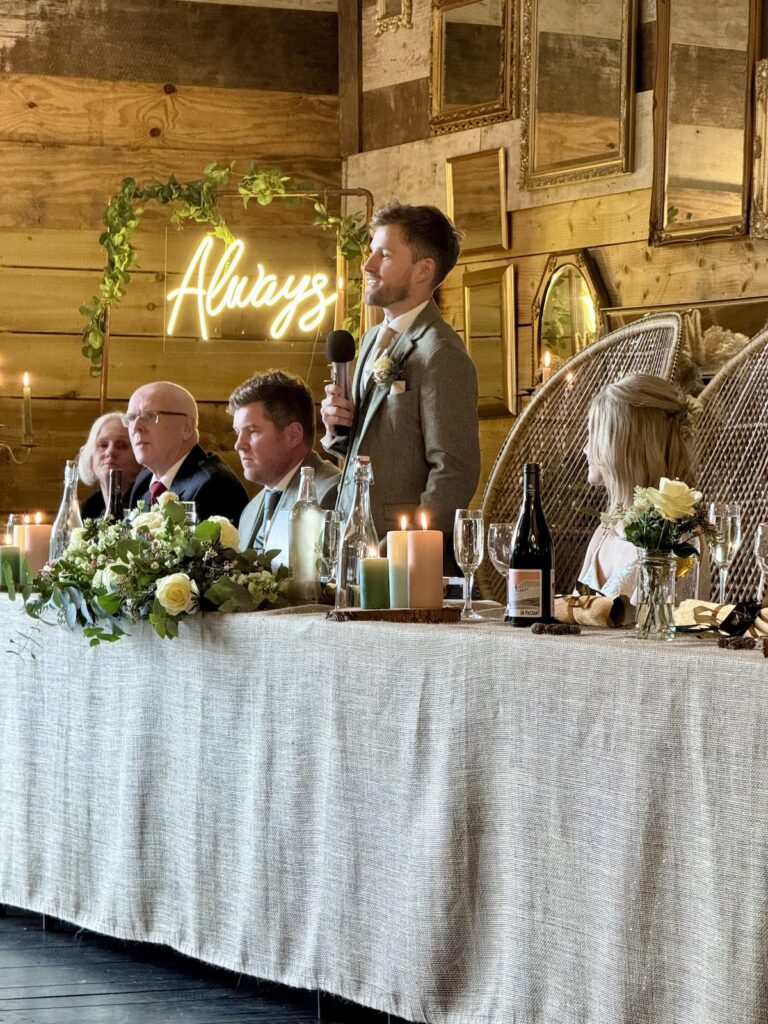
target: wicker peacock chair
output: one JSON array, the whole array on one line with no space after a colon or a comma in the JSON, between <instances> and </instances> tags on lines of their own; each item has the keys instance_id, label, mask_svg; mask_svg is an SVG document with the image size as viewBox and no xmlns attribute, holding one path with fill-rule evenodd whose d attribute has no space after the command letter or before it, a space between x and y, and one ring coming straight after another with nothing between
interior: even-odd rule
<instances>
[{"instance_id":1,"label":"wicker peacock chair","mask_svg":"<svg viewBox=\"0 0 768 1024\"><path fill-rule=\"evenodd\" d=\"M697 432L696 445L699 469L698 484L707 501L733 501L741 505L742 543L728 572L727 597L729 601L755 598L760 574L753 551L755 529L758 523L768 521L768 326L766 326L734 357L723 366L699 397L704 406ZM717 573L713 571L713 586L717 585Z\"/></svg>"},{"instance_id":2,"label":"wicker peacock chair","mask_svg":"<svg viewBox=\"0 0 768 1024\"><path fill-rule=\"evenodd\" d=\"M521 476L524 462L534 461L542 464L542 501L555 544L556 584L559 593L573 591L590 536L597 525L595 509L603 494L587 483L587 464L583 452L587 439L588 408L593 397L605 386L631 372L642 372L674 379L683 322L676 312L653 314L609 334L567 361L540 389L516 421L500 451L486 485L482 507L486 527L493 521L514 521L522 499ZM485 558L478 572L478 583L482 596L505 602L506 581Z\"/></svg>"}]
</instances>

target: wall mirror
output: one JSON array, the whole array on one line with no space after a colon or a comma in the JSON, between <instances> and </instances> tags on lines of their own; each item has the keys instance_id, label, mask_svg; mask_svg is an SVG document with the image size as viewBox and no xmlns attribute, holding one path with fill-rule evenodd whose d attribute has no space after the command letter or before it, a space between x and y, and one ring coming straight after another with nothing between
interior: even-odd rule
<instances>
[{"instance_id":1,"label":"wall mirror","mask_svg":"<svg viewBox=\"0 0 768 1024\"><path fill-rule=\"evenodd\" d=\"M768 237L768 58L757 62L755 76L755 105L753 154L754 158L752 192L752 200L749 231L753 237L764 238Z\"/></svg>"},{"instance_id":2,"label":"wall mirror","mask_svg":"<svg viewBox=\"0 0 768 1024\"><path fill-rule=\"evenodd\" d=\"M506 162L504 148L449 158L446 162L446 193L448 214L463 234L462 254L509 248L509 237L506 192Z\"/></svg>"},{"instance_id":3,"label":"wall mirror","mask_svg":"<svg viewBox=\"0 0 768 1024\"><path fill-rule=\"evenodd\" d=\"M508 118L513 112L513 67L515 62L513 0L433 0L430 93L432 135L461 130Z\"/></svg>"},{"instance_id":4,"label":"wall mirror","mask_svg":"<svg viewBox=\"0 0 768 1024\"><path fill-rule=\"evenodd\" d=\"M478 411L481 416L497 416L517 413L517 391L514 283L514 266L508 266L468 272L463 275L465 331L466 346L477 370L479 390Z\"/></svg>"},{"instance_id":5,"label":"wall mirror","mask_svg":"<svg viewBox=\"0 0 768 1024\"><path fill-rule=\"evenodd\" d=\"M536 357L542 367L556 365L581 351L605 332L604 308L608 305L607 295L597 268L585 249L574 252L551 254L535 296L532 310L535 343L537 347Z\"/></svg>"},{"instance_id":6,"label":"wall mirror","mask_svg":"<svg viewBox=\"0 0 768 1024\"><path fill-rule=\"evenodd\" d=\"M375 19L376 28L374 32L377 36L388 30L396 31L400 28L412 28L412 0L377 0Z\"/></svg>"},{"instance_id":7,"label":"wall mirror","mask_svg":"<svg viewBox=\"0 0 768 1024\"><path fill-rule=\"evenodd\" d=\"M637 0L592 0L575 3L571 0L524 0L521 84L521 185L528 189L631 171L633 150L633 83Z\"/></svg>"},{"instance_id":8,"label":"wall mirror","mask_svg":"<svg viewBox=\"0 0 768 1024\"><path fill-rule=\"evenodd\" d=\"M650 238L652 245L689 238L744 234L746 230L752 143L751 87L757 43L758 0L710 0L705 4L692 0L657 0L657 56L654 92L654 172Z\"/></svg>"}]
</instances>

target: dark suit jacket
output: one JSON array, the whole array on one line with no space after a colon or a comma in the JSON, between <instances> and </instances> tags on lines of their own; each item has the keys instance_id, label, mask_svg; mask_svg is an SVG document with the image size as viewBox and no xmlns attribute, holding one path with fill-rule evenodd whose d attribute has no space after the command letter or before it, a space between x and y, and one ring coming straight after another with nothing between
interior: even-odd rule
<instances>
[{"instance_id":1,"label":"dark suit jacket","mask_svg":"<svg viewBox=\"0 0 768 1024\"><path fill-rule=\"evenodd\" d=\"M212 515L224 515L236 525L248 501L248 496L241 482L217 454L207 452L198 444L188 453L171 485L171 489L181 501L195 501L198 520L202 521ZM130 507L134 508L143 498L145 510L150 506L149 485L153 475L148 469L141 472L135 481L130 500Z\"/></svg>"}]
</instances>

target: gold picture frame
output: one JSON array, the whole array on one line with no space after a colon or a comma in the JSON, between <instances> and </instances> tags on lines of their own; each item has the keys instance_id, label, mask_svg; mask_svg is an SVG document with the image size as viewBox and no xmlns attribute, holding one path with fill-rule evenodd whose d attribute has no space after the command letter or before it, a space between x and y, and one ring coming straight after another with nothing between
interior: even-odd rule
<instances>
[{"instance_id":1,"label":"gold picture frame","mask_svg":"<svg viewBox=\"0 0 768 1024\"><path fill-rule=\"evenodd\" d=\"M465 272L463 276L465 339L467 350L475 365L478 378L478 411L481 417L499 416L517 413L518 407L516 318L514 265Z\"/></svg>"},{"instance_id":2,"label":"gold picture frame","mask_svg":"<svg viewBox=\"0 0 768 1024\"><path fill-rule=\"evenodd\" d=\"M768 238L768 59L757 61L755 76L755 104L753 154L753 181L749 228L750 236L758 238Z\"/></svg>"},{"instance_id":3,"label":"gold picture frame","mask_svg":"<svg viewBox=\"0 0 768 1024\"><path fill-rule=\"evenodd\" d=\"M521 188L532 189L626 173L633 169L634 147L634 100L635 48L638 0L614 0L616 17L606 17L605 5L581 4L568 0L524 0L520 85L521 123Z\"/></svg>"},{"instance_id":4,"label":"gold picture frame","mask_svg":"<svg viewBox=\"0 0 768 1024\"><path fill-rule=\"evenodd\" d=\"M515 18L515 0L433 0L432 13L430 76L430 132L435 135L468 129L511 118L516 112L516 92L515 88L517 57Z\"/></svg>"},{"instance_id":5,"label":"gold picture frame","mask_svg":"<svg viewBox=\"0 0 768 1024\"><path fill-rule=\"evenodd\" d=\"M587 250L573 250L564 252L553 253L549 256L532 304L532 313L535 365L540 367L545 349L561 361L569 358L598 339L606 330L605 309L609 304L609 298L598 269Z\"/></svg>"},{"instance_id":6,"label":"gold picture frame","mask_svg":"<svg viewBox=\"0 0 768 1024\"><path fill-rule=\"evenodd\" d=\"M396 31L401 28L408 29L413 28L412 17L412 0L377 0L375 15L375 35L378 36L387 31Z\"/></svg>"},{"instance_id":7,"label":"gold picture frame","mask_svg":"<svg viewBox=\"0 0 768 1024\"><path fill-rule=\"evenodd\" d=\"M446 193L448 213L463 236L462 254L487 252L508 249L510 244L506 181L506 153L502 148L449 158L446 162Z\"/></svg>"}]
</instances>

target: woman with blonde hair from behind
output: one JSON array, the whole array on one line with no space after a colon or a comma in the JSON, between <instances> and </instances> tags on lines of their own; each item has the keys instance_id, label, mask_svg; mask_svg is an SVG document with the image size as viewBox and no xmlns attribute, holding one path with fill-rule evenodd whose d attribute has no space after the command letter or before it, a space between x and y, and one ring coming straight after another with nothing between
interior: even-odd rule
<instances>
[{"instance_id":1,"label":"woman with blonde hair from behind","mask_svg":"<svg viewBox=\"0 0 768 1024\"><path fill-rule=\"evenodd\" d=\"M694 482L694 465L690 442L698 414L698 403L684 394L674 383L652 375L635 373L607 386L592 401L589 412L589 435L585 451L589 466L588 483L607 489L609 513L632 503L635 487L658 487L661 477L681 480L692 486ZM637 548L626 540L620 525L614 528L598 527L590 541L579 577L580 582L607 596L628 595L635 601Z\"/></svg>"}]
</instances>

